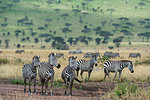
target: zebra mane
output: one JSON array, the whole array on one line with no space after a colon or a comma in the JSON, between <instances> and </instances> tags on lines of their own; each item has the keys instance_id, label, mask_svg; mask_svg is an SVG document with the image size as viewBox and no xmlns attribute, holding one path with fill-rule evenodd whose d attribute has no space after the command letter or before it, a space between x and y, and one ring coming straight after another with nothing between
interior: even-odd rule
<instances>
[{"instance_id":1,"label":"zebra mane","mask_svg":"<svg viewBox=\"0 0 150 100\"><path fill-rule=\"evenodd\" d=\"M76 59L78 57L76 56L77 57L71 56L69 58L69 62L71 58L74 59Z\"/></svg>"},{"instance_id":2,"label":"zebra mane","mask_svg":"<svg viewBox=\"0 0 150 100\"><path fill-rule=\"evenodd\" d=\"M120 60L123 62L131 62L133 61L127 60Z\"/></svg>"},{"instance_id":3,"label":"zebra mane","mask_svg":"<svg viewBox=\"0 0 150 100\"><path fill-rule=\"evenodd\" d=\"M48 57L52 56L50 55L54 56L55 55L53 51L52 53L50 53Z\"/></svg>"},{"instance_id":4,"label":"zebra mane","mask_svg":"<svg viewBox=\"0 0 150 100\"><path fill-rule=\"evenodd\" d=\"M35 58L38 59L40 58L36 55L32 58L35 59Z\"/></svg>"}]
</instances>

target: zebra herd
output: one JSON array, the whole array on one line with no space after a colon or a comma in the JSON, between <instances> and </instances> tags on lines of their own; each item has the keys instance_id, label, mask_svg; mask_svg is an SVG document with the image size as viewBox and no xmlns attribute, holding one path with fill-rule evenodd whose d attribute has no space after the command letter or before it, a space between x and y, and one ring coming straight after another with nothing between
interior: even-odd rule
<instances>
[{"instance_id":1,"label":"zebra herd","mask_svg":"<svg viewBox=\"0 0 150 100\"><path fill-rule=\"evenodd\" d=\"M50 91L50 95L54 95L52 93L52 86L54 78L55 72L53 66L60 68L61 66L58 62L58 58L56 54L55 53L51 53L48 57L48 62L40 62L40 56L34 56L31 64L24 64L22 68L22 72L24 80L24 92L26 92L26 85L27 85L26 81L28 78L29 82L29 93L31 93L31 83L33 79L34 87L34 91L32 92L36 93L36 85L37 69L38 67L38 76L39 76L42 87L41 91L41 95L46 94L44 95L48 95L47 89L48 87L48 82L50 81L51 85L50 83L51 90ZM69 85L69 95L72 95L72 89L73 81L75 80L81 83L81 81L77 79L79 71L80 69L80 75L83 81L83 72L88 72L88 79L89 81L90 77L92 71L94 67L94 65L97 66L97 57L100 55L96 54L93 54L90 60L87 60L81 59L77 61L76 62L77 57L71 56L69 58L69 62L62 72L61 76L64 81L66 87L65 91L65 95L67 95L67 90ZM132 62L128 60L114 61L109 60L104 63L104 72L105 74L104 81L107 75L108 76L110 80L109 73L111 72L115 72L115 76L113 80L115 80L116 76L117 76L117 72L119 72L119 81L120 79L122 70L125 68L128 68L131 72L132 74L134 71ZM45 85L45 93L43 92L43 88ZM76 77L75 71L77 72L77 76Z\"/></svg>"}]
</instances>

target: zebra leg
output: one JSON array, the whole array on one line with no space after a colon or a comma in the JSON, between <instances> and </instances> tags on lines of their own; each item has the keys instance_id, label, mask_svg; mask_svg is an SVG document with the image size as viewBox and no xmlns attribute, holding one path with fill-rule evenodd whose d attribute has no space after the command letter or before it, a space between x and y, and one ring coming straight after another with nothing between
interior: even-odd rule
<instances>
[{"instance_id":1,"label":"zebra leg","mask_svg":"<svg viewBox=\"0 0 150 100\"><path fill-rule=\"evenodd\" d=\"M120 71L119 74L119 82L120 80L122 71Z\"/></svg>"},{"instance_id":2,"label":"zebra leg","mask_svg":"<svg viewBox=\"0 0 150 100\"><path fill-rule=\"evenodd\" d=\"M46 80L42 79L39 79L41 80L41 84L42 88L41 95L43 95L43 91L44 81Z\"/></svg>"},{"instance_id":3,"label":"zebra leg","mask_svg":"<svg viewBox=\"0 0 150 100\"><path fill-rule=\"evenodd\" d=\"M89 81L92 70L91 70L89 71L88 72L88 81Z\"/></svg>"},{"instance_id":4,"label":"zebra leg","mask_svg":"<svg viewBox=\"0 0 150 100\"><path fill-rule=\"evenodd\" d=\"M80 76L81 74L82 82L83 80L83 75L82 77L83 71L81 71Z\"/></svg>"},{"instance_id":5,"label":"zebra leg","mask_svg":"<svg viewBox=\"0 0 150 100\"><path fill-rule=\"evenodd\" d=\"M27 83L26 85L26 79L24 77L24 93L26 93L26 87Z\"/></svg>"},{"instance_id":6,"label":"zebra leg","mask_svg":"<svg viewBox=\"0 0 150 100\"><path fill-rule=\"evenodd\" d=\"M79 71L75 71L77 72L77 78L78 76Z\"/></svg>"},{"instance_id":7,"label":"zebra leg","mask_svg":"<svg viewBox=\"0 0 150 100\"><path fill-rule=\"evenodd\" d=\"M73 81L70 81L69 85L70 91L69 92L69 96L72 96L72 89Z\"/></svg>"},{"instance_id":8,"label":"zebra leg","mask_svg":"<svg viewBox=\"0 0 150 100\"><path fill-rule=\"evenodd\" d=\"M36 93L36 76L33 81L34 81L34 93Z\"/></svg>"},{"instance_id":9,"label":"zebra leg","mask_svg":"<svg viewBox=\"0 0 150 100\"><path fill-rule=\"evenodd\" d=\"M117 71L115 71L115 75L113 80L115 80L115 79L117 75Z\"/></svg>"},{"instance_id":10,"label":"zebra leg","mask_svg":"<svg viewBox=\"0 0 150 100\"><path fill-rule=\"evenodd\" d=\"M68 86L67 79L65 79L65 86L66 84L65 92L65 96L67 96L67 92Z\"/></svg>"},{"instance_id":11,"label":"zebra leg","mask_svg":"<svg viewBox=\"0 0 150 100\"><path fill-rule=\"evenodd\" d=\"M50 80L46 79L45 82L45 95L48 96L47 90L48 86L48 81Z\"/></svg>"},{"instance_id":12,"label":"zebra leg","mask_svg":"<svg viewBox=\"0 0 150 100\"><path fill-rule=\"evenodd\" d=\"M31 93L31 83L32 79L30 77L29 82L29 93Z\"/></svg>"},{"instance_id":13,"label":"zebra leg","mask_svg":"<svg viewBox=\"0 0 150 100\"><path fill-rule=\"evenodd\" d=\"M51 90L50 91L50 96L54 95L52 94L52 90L53 82L54 76L52 79L51 77L50 84L51 82L50 86Z\"/></svg>"}]
</instances>

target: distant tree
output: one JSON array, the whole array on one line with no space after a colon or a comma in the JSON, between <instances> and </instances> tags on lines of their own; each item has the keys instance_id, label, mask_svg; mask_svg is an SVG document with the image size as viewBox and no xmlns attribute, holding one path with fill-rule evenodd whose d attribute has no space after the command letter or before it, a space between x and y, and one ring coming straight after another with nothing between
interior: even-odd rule
<instances>
[{"instance_id":1,"label":"distant tree","mask_svg":"<svg viewBox=\"0 0 150 100\"><path fill-rule=\"evenodd\" d=\"M29 41L30 41L30 37L25 38Z\"/></svg>"},{"instance_id":2,"label":"distant tree","mask_svg":"<svg viewBox=\"0 0 150 100\"><path fill-rule=\"evenodd\" d=\"M141 7L142 10L142 7L146 4L143 2L141 2L137 4Z\"/></svg>"},{"instance_id":3,"label":"distant tree","mask_svg":"<svg viewBox=\"0 0 150 100\"><path fill-rule=\"evenodd\" d=\"M103 28L106 24L108 22L106 21L102 21L101 24Z\"/></svg>"},{"instance_id":4,"label":"distant tree","mask_svg":"<svg viewBox=\"0 0 150 100\"><path fill-rule=\"evenodd\" d=\"M25 36L25 32L26 31L22 30L22 36Z\"/></svg>"},{"instance_id":5,"label":"distant tree","mask_svg":"<svg viewBox=\"0 0 150 100\"><path fill-rule=\"evenodd\" d=\"M71 11L75 13L75 18L77 14L77 13L81 12L81 10L75 9L74 9Z\"/></svg>"},{"instance_id":6,"label":"distant tree","mask_svg":"<svg viewBox=\"0 0 150 100\"><path fill-rule=\"evenodd\" d=\"M147 22L140 20L137 22L139 23L141 28L143 27L143 25Z\"/></svg>"},{"instance_id":7,"label":"distant tree","mask_svg":"<svg viewBox=\"0 0 150 100\"><path fill-rule=\"evenodd\" d=\"M16 33L15 35L17 39L19 35L19 34L20 33Z\"/></svg>"},{"instance_id":8,"label":"distant tree","mask_svg":"<svg viewBox=\"0 0 150 100\"><path fill-rule=\"evenodd\" d=\"M120 20L122 24L123 24L129 20L129 19L125 17L121 17L117 19Z\"/></svg>"},{"instance_id":9,"label":"distant tree","mask_svg":"<svg viewBox=\"0 0 150 100\"><path fill-rule=\"evenodd\" d=\"M67 28L73 24L67 23L65 23L65 25Z\"/></svg>"},{"instance_id":10,"label":"distant tree","mask_svg":"<svg viewBox=\"0 0 150 100\"><path fill-rule=\"evenodd\" d=\"M6 50L9 46L9 41L11 40L7 39L4 41L5 45Z\"/></svg>"},{"instance_id":11,"label":"distant tree","mask_svg":"<svg viewBox=\"0 0 150 100\"><path fill-rule=\"evenodd\" d=\"M150 28L150 25L145 25L144 27L146 30L147 32Z\"/></svg>"},{"instance_id":12,"label":"distant tree","mask_svg":"<svg viewBox=\"0 0 150 100\"><path fill-rule=\"evenodd\" d=\"M71 32L73 31L68 28L63 28L62 31L65 35L65 39L67 36L66 34L70 32Z\"/></svg>"},{"instance_id":13,"label":"distant tree","mask_svg":"<svg viewBox=\"0 0 150 100\"><path fill-rule=\"evenodd\" d=\"M49 24L51 24L49 23L53 21L54 20L47 18L49 19L45 19L45 21Z\"/></svg>"},{"instance_id":14,"label":"distant tree","mask_svg":"<svg viewBox=\"0 0 150 100\"><path fill-rule=\"evenodd\" d=\"M18 50L21 46L20 44L17 44L17 45Z\"/></svg>"},{"instance_id":15,"label":"distant tree","mask_svg":"<svg viewBox=\"0 0 150 100\"><path fill-rule=\"evenodd\" d=\"M73 40L73 37L69 37L67 41L68 42L69 42L72 47Z\"/></svg>"},{"instance_id":16,"label":"distant tree","mask_svg":"<svg viewBox=\"0 0 150 100\"><path fill-rule=\"evenodd\" d=\"M81 30L82 34L83 32L85 37L85 34L89 33L90 31L91 33L91 29L87 27L89 26L85 25L84 27L85 28Z\"/></svg>"},{"instance_id":17,"label":"distant tree","mask_svg":"<svg viewBox=\"0 0 150 100\"><path fill-rule=\"evenodd\" d=\"M7 32L8 37L10 34L10 32Z\"/></svg>"},{"instance_id":18,"label":"distant tree","mask_svg":"<svg viewBox=\"0 0 150 100\"><path fill-rule=\"evenodd\" d=\"M38 32L33 32L32 31L31 36L35 36L37 33Z\"/></svg>"},{"instance_id":19,"label":"distant tree","mask_svg":"<svg viewBox=\"0 0 150 100\"><path fill-rule=\"evenodd\" d=\"M135 25L130 22L129 22L124 23L132 28L130 29L134 29L133 28Z\"/></svg>"},{"instance_id":20,"label":"distant tree","mask_svg":"<svg viewBox=\"0 0 150 100\"><path fill-rule=\"evenodd\" d=\"M95 34L99 34L100 33L102 28L99 26L98 26L92 30L95 31Z\"/></svg>"},{"instance_id":21,"label":"distant tree","mask_svg":"<svg viewBox=\"0 0 150 100\"><path fill-rule=\"evenodd\" d=\"M114 35L107 31L101 31L99 35L105 38L104 39L102 42L103 43L107 43L107 39L108 40L110 36L112 36Z\"/></svg>"},{"instance_id":22,"label":"distant tree","mask_svg":"<svg viewBox=\"0 0 150 100\"><path fill-rule=\"evenodd\" d=\"M129 31L127 30L121 30L122 33L128 37L129 44L130 46L131 42L130 37L134 35Z\"/></svg>"},{"instance_id":23,"label":"distant tree","mask_svg":"<svg viewBox=\"0 0 150 100\"><path fill-rule=\"evenodd\" d=\"M112 16L112 13L115 12L115 9L110 8L106 10L106 11L110 12L110 16Z\"/></svg>"},{"instance_id":24,"label":"distant tree","mask_svg":"<svg viewBox=\"0 0 150 100\"><path fill-rule=\"evenodd\" d=\"M22 38L21 41L23 42L27 39L24 38Z\"/></svg>"},{"instance_id":25,"label":"distant tree","mask_svg":"<svg viewBox=\"0 0 150 100\"><path fill-rule=\"evenodd\" d=\"M53 34L56 34L56 31L54 31Z\"/></svg>"},{"instance_id":26,"label":"distant tree","mask_svg":"<svg viewBox=\"0 0 150 100\"><path fill-rule=\"evenodd\" d=\"M51 38L46 38L48 39L45 39L46 44L47 43L51 41Z\"/></svg>"},{"instance_id":27,"label":"distant tree","mask_svg":"<svg viewBox=\"0 0 150 100\"><path fill-rule=\"evenodd\" d=\"M117 29L122 25L115 23L113 24L111 24L115 27L115 31L119 30Z\"/></svg>"},{"instance_id":28,"label":"distant tree","mask_svg":"<svg viewBox=\"0 0 150 100\"><path fill-rule=\"evenodd\" d=\"M108 46L108 47L110 50L114 48L113 46Z\"/></svg>"},{"instance_id":29,"label":"distant tree","mask_svg":"<svg viewBox=\"0 0 150 100\"><path fill-rule=\"evenodd\" d=\"M35 43L38 43L39 41L38 37L37 39L36 37L34 40Z\"/></svg>"},{"instance_id":30,"label":"distant tree","mask_svg":"<svg viewBox=\"0 0 150 100\"><path fill-rule=\"evenodd\" d=\"M87 15L89 14L86 12L82 12L82 13L84 17L85 20L86 16Z\"/></svg>"},{"instance_id":31,"label":"distant tree","mask_svg":"<svg viewBox=\"0 0 150 100\"><path fill-rule=\"evenodd\" d=\"M64 22L66 19L66 17L70 16L69 15L65 13L66 14L63 14L60 16L64 18Z\"/></svg>"},{"instance_id":32,"label":"distant tree","mask_svg":"<svg viewBox=\"0 0 150 100\"><path fill-rule=\"evenodd\" d=\"M20 2L20 0L13 0L13 1L15 4L16 6L16 3Z\"/></svg>"},{"instance_id":33,"label":"distant tree","mask_svg":"<svg viewBox=\"0 0 150 100\"><path fill-rule=\"evenodd\" d=\"M123 37L124 36L122 36L115 38L113 41L113 43L117 46L115 47L119 47L122 41Z\"/></svg>"},{"instance_id":34,"label":"distant tree","mask_svg":"<svg viewBox=\"0 0 150 100\"><path fill-rule=\"evenodd\" d=\"M85 4L83 1L82 6L82 8L85 9L86 2Z\"/></svg>"},{"instance_id":35,"label":"distant tree","mask_svg":"<svg viewBox=\"0 0 150 100\"><path fill-rule=\"evenodd\" d=\"M142 38L142 42L144 42L144 36L145 38L144 34L145 35L144 33L140 33L136 35L141 38Z\"/></svg>"},{"instance_id":36,"label":"distant tree","mask_svg":"<svg viewBox=\"0 0 150 100\"><path fill-rule=\"evenodd\" d=\"M1 39L0 42L0 46L1 48L2 41Z\"/></svg>"},{"instance_id":37,"label":"distant tree","mask_svg":"<svg viewBox=\"0 0 150 100\"><path fill-rule=\"evenodd\" d=\"M101 38L96 38L95 41L97 45L100 44Z\"/></svg>"},{"instance_id":38,"label":"distant tree","mask_svg":"<svg viewBox=\"0 0 150 100\"><path fill-rule=\"evenodd\" d=\"M150 32L145 32L144 34L145 38L146 36L147 42L149 42L150 36Z\"/></svg>"}]
</instances>

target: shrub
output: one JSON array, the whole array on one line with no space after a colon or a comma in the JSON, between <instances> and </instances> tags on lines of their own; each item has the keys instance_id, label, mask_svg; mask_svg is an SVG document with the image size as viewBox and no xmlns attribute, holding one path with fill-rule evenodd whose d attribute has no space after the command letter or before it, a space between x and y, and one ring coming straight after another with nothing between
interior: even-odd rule
<instances>
[{"instance_id":1,"label":"shrub","mask_svg":"<svg viewBox=\"0 0 150 100\"><path fill-rule=\"evenodd\" d=\"M13 84L17 84L24 85L24 82L21 80L11 80L10 83Z\"/></svg>"},{"instance_id":2,"label":"shrub","mask_svg":"<svg viewBox=\"0 0 150 100\"><path fill-rule=\"evenodd\" d=\"M108 58L110 57L104 56L101 58L99 58L99 61L103 63L104 62L110 59Z\"/></svg>"},{"instance_id":3,"label":"shrub","mask_svg":"<svg viewBox=\"0 0 150 100\"><path fill-rule=\"evenodd\" d=\"M5 58L0 58L0 64L8 64L9 62L10 61Z\"/></svg>"}]
</instances>

